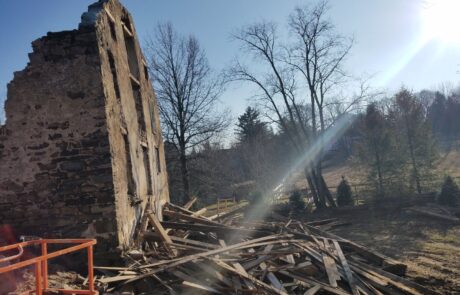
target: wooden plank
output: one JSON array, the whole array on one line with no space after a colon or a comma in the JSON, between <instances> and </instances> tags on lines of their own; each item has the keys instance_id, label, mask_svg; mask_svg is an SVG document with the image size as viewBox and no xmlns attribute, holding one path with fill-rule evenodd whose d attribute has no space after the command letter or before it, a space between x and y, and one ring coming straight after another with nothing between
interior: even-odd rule
<instances>
[{"instance_id":1,"label":"wooden plank","mask_svg":"<svg viewBox=\"0 0 460 295\"><path fill-rule=\"evenodd\" d=\"M266 273L267 279L269 280L273 287L277 289L287 293L287 292L282 284L276 276L275 274L269 271L267 266L264 261L258 264L262 270L267 272ZM263 254L268 254L272 250L274 245L272 243L271 245L267 245L263 251ZM254 253L256 251L253 249L249 249L250 252ZM266 256L268 255L264 255L262 256Z\"/></svg>"},{"instance_id":2,"label":"wooden plank","mask_svg":"<svg viewBox=\"0 0 460 295\"><path fill-rule=\"evenodd\" d=\"M370 250L363 246L341 237L331 233L322 230L312 226L305 225L311 232L322 236L337 240L342 248L346 247L351 249L366 258L378 264L379 265L383 266L384 270L388 271L392 273L400 276L404 276L408 266L401 262L394 259L388 257L378 252Z\"/></svg>"},{"instance_id":3,"label":"wooden plank","mask_svg":"<svg viewBox=\"0 0 460 295\"><path fill-rule=\"evenodd\" d=\"M182 285L186 287L198 289L199 290L208 292L218 294L222 294L221 292L213 288L197 283L191 282L186 280L182 282Z\"/></svg>"},{"instance_id":4,"label":"wooden plank","mask_svg":"<svg viewBox=\"0 0 460 295\"><path fill-rule=\"evenodd\" d=\"M315 285L315 286L311 288L304 293L304 295L315 295L321 288L321 286L319 285Z\"/></svg>"},{"instance_id":5,"label":"wooden plank","mask_svg":"<svg viewBox=\"0 0 460 295\"><path fill-rule=\"evenodd\" d=\"M250 229L238 228L226 226L217 226L211 225L195 224L176 222L171 222L163 221L162 224L165 228L179 229L188 230L193 230L203 232L214 232L220 234L226 234L228 235L233 234L244 235L249 236L257 234L262 236L271 234L270 232Z\"/></svg>"},{"instance_id":6,"label":"wooden plank","mask_svg":"<svg viewBox=\"0 0 460 295\"><path fill-rule=\"evenodd\" d=\"M326 254L323 253L322 256L323 263L328 277L329 283L332 287L336 288L338 287L337 280L341 278L340 277L338 273L337 267L334 261L331 257Z\"/></svg>"},{"instance_id":7,"label":"wooden plank","mask_svg":"<svg viewBox=\"0 0 460 295\"><path fill-rule=\"evenodd\" d=\"M114 282L125 281L136 277L136 275L119 275L119 276L103 278L98 279L97 281L102 283L105 284L113 283Z\"/></svg>"},{"instance_id":8,"label":"wooden plank","mask_svg":"<svg viewBox=\"0 0 460 295\"><path fill-rule=\"evenodd\" d=\"M246 246L258 243L264 241L269 241L275 239L279 240L285 237L290 237L290 235L273 235L269 236L266 236L256 239L246 241L206 252L198 253L174 259L143 265L136 268L138 269L151 268L156 267L156 268L144 274L140 275L135 278L129 280L120 285L120 287L127 284L140 280L149 276L183 264L196 260L200 258L204 258L209 256L227 252L233 250Z\"/></svg>"},{"instance_id":9,"label":"wooden plank","mask_svg":"<svg viewBox=\"0 0 460 295\"><path fill-rule=\"evenodd\" d=\"M436 292L416 283L394 274L370 265L364 264L358 261L350 262L352 268L358 266L363 270L370 273L375 276L379 277L384 280L385 280L390 284L408 293L417 295L421 294L436 295L440 295L440 293Z\"/></svg>"},{"instance_id":10,"label":"wooden plank","mask_svg":"<svg viewBox=\"0 0 460 295\"><path fill-rule=\"evenodd\" d=\"M133 33L130 31L130 27L129 29L124 22L121 22L124 32L130 37L133 37Z\"/></svg>"},{"instance_id":11,"label":"wooden plank","mask_svg":"<svg viewBox=\"0 0 460 295\"><path fill-rule=\"evenodd\" d=\"M353 277L353 274L347 261L340 247L340 246L336 240L333 240L333 244L337 252L337 256L338 256L346 276L349 285L352 291L352 295L359 295L359 292L355 283L355 281Z\"/></svg>"},{"instance_id":12,"label":"wooden plank","mask_svg":"<svg viewBox=\"0 0 460 295\"><path fill-rule=\"evenodd\" d=\"M206 212L207 212L207 208L203 208L193 213L192 216L196 217L201 216Z\"/></svg>"},{"instance_id":13,"label":"wooden plank","mask_svg":"<svg viewBox=\"0 0 460 295\"><path fill-rule=\"evenodd\" d=\"M235 269L239 272L242 273L247 276L249 275L240 263L237 262L232 264ZM243 280L244 282L250 290L255 290L256 288L256 287L250 280L244 279Z\"/></svg>"},{"instance_id":14,"label":"wooden plank","mask_svg":"<svg viewBox=\"0 0 460 295\"><path fill-rule=\"evenodd\" d=\"M212 216L208 217L210 220L221 219L227 217L231 215L239 212L245 208L249 203L242 203L244 204L239 204L234 206L228 210L222 213L222 212L219 213Z\"/></svg>"},{"instance_id":15,"label":"wooden plank","mask_svg":"<svg viewBox=\"0 0 460 295\"><path fill-rule=\"evenodd\" d=\"M192 199L183 206L184 209L189 210L197 200L197 197L193 197Z\"/></svg>"},{"instance_id":16,"label":"wooden plank","mask_svg":"<svg viewBox=\"0 0 460 295\"><path fill-rule=\"evenodd\" d=\"M307 225L310 226L317 226L326 224L331 223L337 221L337 219L335 218L331 218L329 219L321 220L304 223Z\"/></svg>"},{"instance_id":17,"label":"wooden plank","mask_svg":"<svg viewBox=\"0 0 460 295\"><path fill-rule=\"evenodd\" d=\"M172 240L171 239L166 232L162 225L154 213L148 213L149 220L150 220L155 229L155 231L157 231L165 245L166 249L168 250L169 254L173 256L177 256L177 252L176 250L171 248L170 245L172 244Z\"/></svg>"},{"instance_id":18,"label":"wooden plank","mask_svg":"<svg viewBox=\"0 0 460 295\"><path fill-rule=\"evenodd\" d=\"M204 242L197 241L190 239L182 238L174 236L169 236L172 241L175 242L182 243L186 245L192 245L204 248L205 249L216 249L220 247L217 245ZM148 232L144 233L144 239L152 241L159 240L161 239L159 234L155 232Z\"/></svg>"},{"instance_id":19,"label":"wooden plank","mask_svg":"<svg viewBox=\"0 0 460 295\"><path fill-rule=\"evenodd\" d=\"M163 210L163 215L169 217L169 218L180 219L197 223L202 224L214 226L222 226L221 224L213 221L210 221L206 219L200 217L196 217L192 215L189 215L178 212L167 210Z\"/></svg>"},{"instance_id":20,"label":"wooden plank","mask_svg":"<svg viewBox=\"0 0 460 295\"><path fill-rule=\"evenodd\" d=\"M276 294L284 295L288 294L282 290L277 289L265 283L250 275L245 274L244 272L240 272L233 268L229 265L224 262L219 260L220 259L212 259L216 264L220 266L224 269L228 271L238 275L245 279L249 280L255 284L258 288L265 289L272 292Z\"/></svg>"},{"instance_id":21,"label":"wooden plank","mask_svg":"<svg viewBox=\"0 0 460 295\"><path fill-rule=\"evenodd\" d=\"M338 288L334 288L328 285L321 282L317 281L314 279L296 275L288 271L280 271L280 273L284 275L300 281L307 284L308 286L312 287L316 285L320 285L321 286L323 290L332 294L341 295L347 295L351 294L343 290Z\"/></svg>"},{"instance_id":22,"label":"wooden plank","mask_svg":"<svg viewBox=\"0 0 460 295\"><path fill-rule=\"evenodd\" d=\"M233 283L231 279L229 279L226 277L220 272L214 268L209 265L211 264L203 263L197 263L196 265L200 268L205 272L210 275L222 282L226 285L232 287L233 285Z\"/></svg>"}]
</instances>

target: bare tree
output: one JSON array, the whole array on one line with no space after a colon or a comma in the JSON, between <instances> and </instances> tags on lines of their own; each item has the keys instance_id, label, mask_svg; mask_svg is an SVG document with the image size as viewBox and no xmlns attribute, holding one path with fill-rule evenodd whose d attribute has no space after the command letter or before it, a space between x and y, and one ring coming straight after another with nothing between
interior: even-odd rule
<instances>
[{"instance_id":1,"label":"bare tree","mask_svg":"<svg viewBox=\"0 0 460 295\"><path fill-rule=\"evenodd\" d=\"M256 73L252 72L240 62L236 61L234 65L228 70L228 76L230 80L237 81L244 81L249 82L257 86L261 91L260 99L271 112L274 116L273 120L279 125L299 154L303 153L311 140L310 133L310 128L305 116L305 104L296 100L296 83L295 74L292 66L285 62L283 58L283 49L279 43L275 24L268 22L263 22L245 27L233 36L242 43L244 50L251 54L265 65L265 71L261 73ZM312 163L307 163L305 170L305 175L311 189L314 200L318 208L326 207L326 199L332 207L336 205L330 194L327 194L327 188L323 179L317 175L314 169Z\"/></svg>"},{"instance_id":2,"label":"bare tree","mask_svg":"<svg viewBox=\"0 0 460 295\"><path fill-rule=\"evenodd\" d=\"M328 5L327 1L323 1L312 7L307 6L303 7L297 7L290 16L289 23L291 29L295 36L295 45L290 49L289 62L304 78L310 96L311 110L312 130L313 136L323 133L326 129L326 125L325 112L327 96L338 86L346 82L348 78L343 69L343 62L349 53L353 43L352 39L344 37L336 33L333 24L326 17L328 9ZM317 161L317 173L321 176L321 161ZM319 129L317 126L319 120Z\"/></svg>"},{"instance_id":3,"label":"bare tree","mask_svg":"<svg viewBox=\"0 0 460 295\"><path fill-rule=\"evenodd\" d=\"M148 60L153 81L158 99L165 140L173 144L175 149L179 152L183 190L182 202L186 202L190 197L189 171L187 165L188 150L202 144L227 128L229 121L228 116L218 110L218 99L222 89L222 79L215 78L208 63L206 56L197 39L192 36L185 37L178 34L170 23L158 25L155 35L150 38L147 43Z\"/></svg>"},{"instance_id":4,"label":"bare tree","mask_svg":"<svg viewBox=\"0 0 460 295\"><path fill-rule=\"evenodd\" d=\"M335 206L334 201L323 177L321 164L323 153L323 135L326 130L335 124L337 116L351 111L365 99L369 97L367 81L361 81L358 93L349 96L350 99L338 99L341 90L345 84L354 80L346 74L343 68L343 64L351 49L354 40L337 34L333 25L327 18L328 7L327 2L323 1L312 7L296 8L289 18L289 26L292 32L292 39L286 42L279 39L276 25L269 22L264 22L245 27L233 36L243 44L243 48L266 66L262 72L255 72L238 61L229 69L230 80L246 81L255 84L261 91L260 98L271 112L273 120L280 125L300 154L314 142L318 140L320 148L319 156L306 165L305 174L315 201L318 207ZM305 109L309 109L310 115L305 117ZM259 62L257 69L261 66Z\"/></svg>"}]
</instances>

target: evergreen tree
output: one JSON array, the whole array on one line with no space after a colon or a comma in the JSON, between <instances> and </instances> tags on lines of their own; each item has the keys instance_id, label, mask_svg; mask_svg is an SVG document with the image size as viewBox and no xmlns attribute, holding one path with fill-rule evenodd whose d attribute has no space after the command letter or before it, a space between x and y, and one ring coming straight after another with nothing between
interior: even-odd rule
<instances>
[{"instance_id":1,"label":"evergreen tree","mask_svg":"<svg viewBox=\"0 0 460 295\"><path fill-rule=\"evenodd\" d=\"M400 144L400 148L398 152L406 158L404 162L408 167L410 183L414 185L416 190L419 194L431 185L430 181L433 179L434 163L437 157L437 152L429 123L426 119L426 114L423 106L417 99L413 93L404 88L394 96L393 105L390 112L390 116L392 121L392 127L396 132L396 141Z\"/></svg>"},{"instance_id":2,"label":"evergreen tree","mask_svg":"<svg viewBox=\"0 0 460 295\"><path fill-rule=\"evenodd\" d=\"M342 206L353 205L353 200L351 188L348 182L345 178L346 177L342 176L342 180L339 185L337 189L337 202L338 206Z\"/></svg>"},{"instance_id":3,"label":"evergreen tree","mask_svg":"<svg viewBox=\"0 0 460 295\"><path fill-rule=\"evenodd\" d=\"M431 124L434 134L439 137L444 137L446 132L446 123L447 125L446 118L446 99L444 95L438 92L434 94L435 97L433 103L429 106L428 111L427 117Z\"/></svg>"},{"instance_id":4,"label":"evergreen tree","mask_svg":"<svg viewBox=\"0 0 460 295\"><path fill-rule=\"evenodd\" d=\"M398 176L401 172L403 164L399 157L401 156L397 151L397 144L395 140L394 133L381 107L376 104L372 104L367 107L366 113L361 119L362 140L358 146L358 159L361 164L367 168L367 178L373 185L375 190L376 196L381 197L385 196L388 189L391 189L398 182L397 188L401 180Z\"/></svg>"},{"instance_id":5,"label":"evergreen tree","mask_svg":"<svg viewBox=\"0 0 460 295\"><path fill-rule=\"evenodd\" d=\"M289 205L292 213L297 214L301 214L305 209L306 205L299 191L293 191L289 198Z\"/></svg>"},{"instance_id":6,"label":"evergreen tree","mask_svg":"<svg viewBox=\"0 0 460 295\"><path fill-rule=\"evenodd\" d=\"M262 122L260 118L260 114L258 110L251 107L247 107L244 113L240 116L238 118L236 133L240 142L249 142L251 143L257 140L265 137L265 138L269 136L269 131L267 127L266 123Z\"/></svg>"},{"instance_id":7,"label":"evergreen tree","mask_svg":"<svg viewBox=\"0 0 460 295\"><path fill-rule=\"evenodd\" d=\"M444 181L440 195L438 197L438 202L443 205L452 206L456 206L459 204L460 198L460 192L459 188L452 178L449 175Z\"/></svg>"},{"instance_id":8,"label":"evergreen tree","mask_svg":"<svg viewBox=\"0 0 460 295\"><path fill-rule=\"evenodd\" d=\"M277 170L276 160L274 156L274 135L271 129L269 129L266 123L261 120L259 111L249 106L242 115L238 119L236 126L236 133L238 141L235 145L239 152L238 156L240 160L245 180L253 180L257 183L255 189L263 193L267 192L274 187L270 187L277 176Z\"/></svg>"}]
</instances>

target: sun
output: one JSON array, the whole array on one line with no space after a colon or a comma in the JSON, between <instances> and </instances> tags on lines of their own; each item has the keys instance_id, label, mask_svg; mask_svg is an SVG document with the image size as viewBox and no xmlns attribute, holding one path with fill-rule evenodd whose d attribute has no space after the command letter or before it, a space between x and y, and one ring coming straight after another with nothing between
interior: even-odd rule
<instances>
[{"instance_id":1,"label":"sun","mask_svg":"<svg viewBox=\"0 0 460 295\"><path fill-rule=\"evenodd\" d=\"M427 40L431 40L435 39L444 43L450 43L448 44L456 43L460 44L460 0L425 0L424 3L421 14L423 27L423 32L424 36Z\"/></svg>"}]
</instances>

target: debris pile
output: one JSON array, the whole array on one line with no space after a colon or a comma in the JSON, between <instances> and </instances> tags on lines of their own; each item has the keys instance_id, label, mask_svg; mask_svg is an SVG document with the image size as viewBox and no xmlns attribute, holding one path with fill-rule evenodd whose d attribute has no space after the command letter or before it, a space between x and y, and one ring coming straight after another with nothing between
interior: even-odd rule
<instances>
[{"instance_id":1,"label":"debris pile","mask_svg":"<svg viewBox=\"0 0 460 295\"><path fill-rule=\"evenodd\" d=\"M255 221L242 218L241 208L221 216L203 217L199 211L194 212L185 207L168 204L163 210L164 221L160 222L154 214L145 214L138 231L137 242L140 250L132 251L126 257L127 267L94 267L102 274L97 277L97 284L105 292L115 294L125 292L138 294L155 290L155 294L211 293L216 294L354 294L438 294L403 277L406 270L406 265L321 229L330 224L338 223L335 219L307 223L276 216L276 221Z\"/></svg>"}]
</instances>

